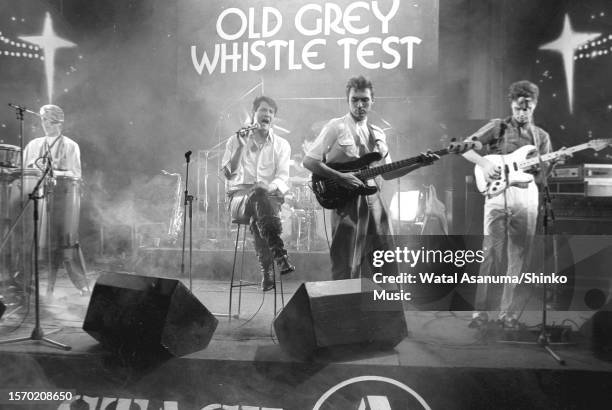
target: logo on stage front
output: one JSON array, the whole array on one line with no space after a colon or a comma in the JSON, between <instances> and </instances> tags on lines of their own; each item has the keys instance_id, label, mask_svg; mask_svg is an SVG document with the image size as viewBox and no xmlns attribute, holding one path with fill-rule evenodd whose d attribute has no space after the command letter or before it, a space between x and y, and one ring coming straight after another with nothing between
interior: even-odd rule
<instances>
[{"instance_id":1,"label":"logo on stage front","mask_svg":"<svg viewBox=\"0 0 612 410\"><path fill-rule=\"evenodd\" d=\"M428 404L416 391L405 384L390 378L378 376L359 376L339 383L331 388L321 396L314 406L312 410L339 409L337 408L363 410L393 410L409 408L416 409L430 410L431 408Z\"/></svg>"}]
</instances>

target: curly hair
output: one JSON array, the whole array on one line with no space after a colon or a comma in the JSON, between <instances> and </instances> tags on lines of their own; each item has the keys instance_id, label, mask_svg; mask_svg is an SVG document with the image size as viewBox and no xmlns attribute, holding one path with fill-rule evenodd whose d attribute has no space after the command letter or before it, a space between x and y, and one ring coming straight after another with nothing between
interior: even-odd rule
<instances>
[{"instance_id":1,"label":"curly hair","mask_svg":"<svg viewBox=\"0 0 612 410\"><path fill-rule=\"evenodd\" d=\"M362 75L355 77L351 77L348 81L346 85L346 96L348 101L349 94L352 87L356 90L363 90L370 89L372 97L374 97L374 90L372 82L368 79Z\"/></svg>"},{"instance_id":2,"label":"curly hair","mask_svg":"<svg viewBox=\"0 0 612 410\"><path fill-rule=\"evenodd\" d=\"M509 90L508 98L512 101L517 99L521 97L530 98L537 101L539 94L539 89L537 85L529 81L523 80L514 83L510 85Z\"/></svg>"},{"instance_id":3,"label":"curly hair","mask_svg":"<svg viewBox=\"0 0 612 410\"><path fill-rule=\"evenodd\" d=\"M262 102L264 102L274 109L274 113L276 114L278 110L278 107L276 103L271 97L265 96L261 95L263 96L256 97L253 102L252 107L252 112L258 111L257 110Z\"/></svg>"}]
</instances>

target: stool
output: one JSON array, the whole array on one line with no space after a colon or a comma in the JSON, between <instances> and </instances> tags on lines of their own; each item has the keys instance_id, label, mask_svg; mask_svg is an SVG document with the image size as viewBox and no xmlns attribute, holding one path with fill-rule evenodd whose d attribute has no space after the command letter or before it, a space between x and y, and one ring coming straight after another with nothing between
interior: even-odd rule
<instances>
[{"instance_id":1,"label":"stool","mask_svg":"<svg viewBox=\"0 0 612 410\"><path fill-rule=\"evenodd\" d=\"M243 280L245 247L247 230L249 225L249 221L243 220L235 220L231 222L237 225L237 232L235 242L230 288L228 315L230 322L232 317L239 318L241 307L242 287L255 286L259 287L260 283L251 282ZM240 276L236 285L235 281L236 265L238 246L240 238L240 230L243 225L242 253L241 257ZM276 270L273 262L273 269L272 273L274 282L274 318L277 314L277 297L276 274ZM237 314L233 316L232 313L233 291L234 288L238 288L238 307ZM284 309L284 300L282 276L279 276L281 303Z\"/></svg>"}]
</instances>

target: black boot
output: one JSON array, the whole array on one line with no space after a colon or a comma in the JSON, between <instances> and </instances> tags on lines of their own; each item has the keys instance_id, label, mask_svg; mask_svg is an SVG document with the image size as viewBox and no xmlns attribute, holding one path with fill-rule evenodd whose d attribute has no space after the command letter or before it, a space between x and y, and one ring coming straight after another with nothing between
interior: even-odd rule
<instances>
[{"instance_id":1,"label":"black boot","mask_svg":"<svg viewBox=\"0 0 612 410\"><path fill-rule=\"evenodd\" d=\"M275 282L271 269L266 269L262 268L262 275L261 288L263 292L271 290L275 288Z\"/></svg>"},{"instance_id":2,"label":"black boot","mask_svg":"<svg viewBox=\"0 0 612 410\"><path fill-rule=\"evenodd\" d=\"M276 263L281 275L285 275L295 271L295 266L289 263L288 257L286 254L278 258L275 258Z\"/></svg>"},{"instance_id":3,"label":"black boot","mask_svg":"<svg viewBox=\"0 0 612 410\"><path fill-rule=\"evenodd\" d=\"M262 275L261 288L264 292L275 288L275 281L273 275L273 258L265 240L261 236L256 224L252 222L251 227L251 231L253 235L256 254L257 255Z\"/></svg>"},{"instance_id":4,"label":"black boot","mask_svg":"<svg viewBox=\"0 0 612 410\"><path fill-rule=\"evenodd\" d=\"M256 223L259 231L269 247L281 275L284 275L295 271L295 267L288 260L287 252L284 248L284 244L280 236L282 232L282 226L280 218L276 216L266 216L259 219Z\"/></svg>"}]
</instances>

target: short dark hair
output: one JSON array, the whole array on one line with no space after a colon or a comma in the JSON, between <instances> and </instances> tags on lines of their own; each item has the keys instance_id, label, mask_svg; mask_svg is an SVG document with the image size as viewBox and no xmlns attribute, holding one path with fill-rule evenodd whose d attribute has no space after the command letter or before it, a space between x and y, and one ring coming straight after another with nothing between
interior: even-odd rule
<instances>
[{"instance_id":1,"label":"short dark hair","mask_svg":"<svg viewBox=\"0 0 612 410\"><path fill-rule=\"evenodd\" d=\"M372 82L368 79L362 75L355 77L351 77L348 81L346 85L346 96L348 101L349 94L352 87L356 90L363 90L370 89L372 97L374 97L374 90Z\"/></svg>"},{"instance_id":2,"label":"short dark hair","mask_svg":"<svg viewBox=\"0 0 612 410\"><path fill-rule=\"evenodd\" d=\"M258 111L257 110L262 102L266 103L274 109L274 113L276 114L278 109L278 107L276 103L271 97L265 96L261 95L263 96L256 97L253 102L252 107L252 112Z\"/></svg>"},{"instance_id":3,"label":"short dark hair","mask_svg":"<svg viewBox=\"0 0 612 410\"><path fill-rule=\"evenodd\" d=\"M529 81L523 80L514 83L510 85L509 90L508 98L512 101L517 99L521 97L530 98L537 101L539 94L539 89L537 85Z\"/></svg>"}]
</instances>

